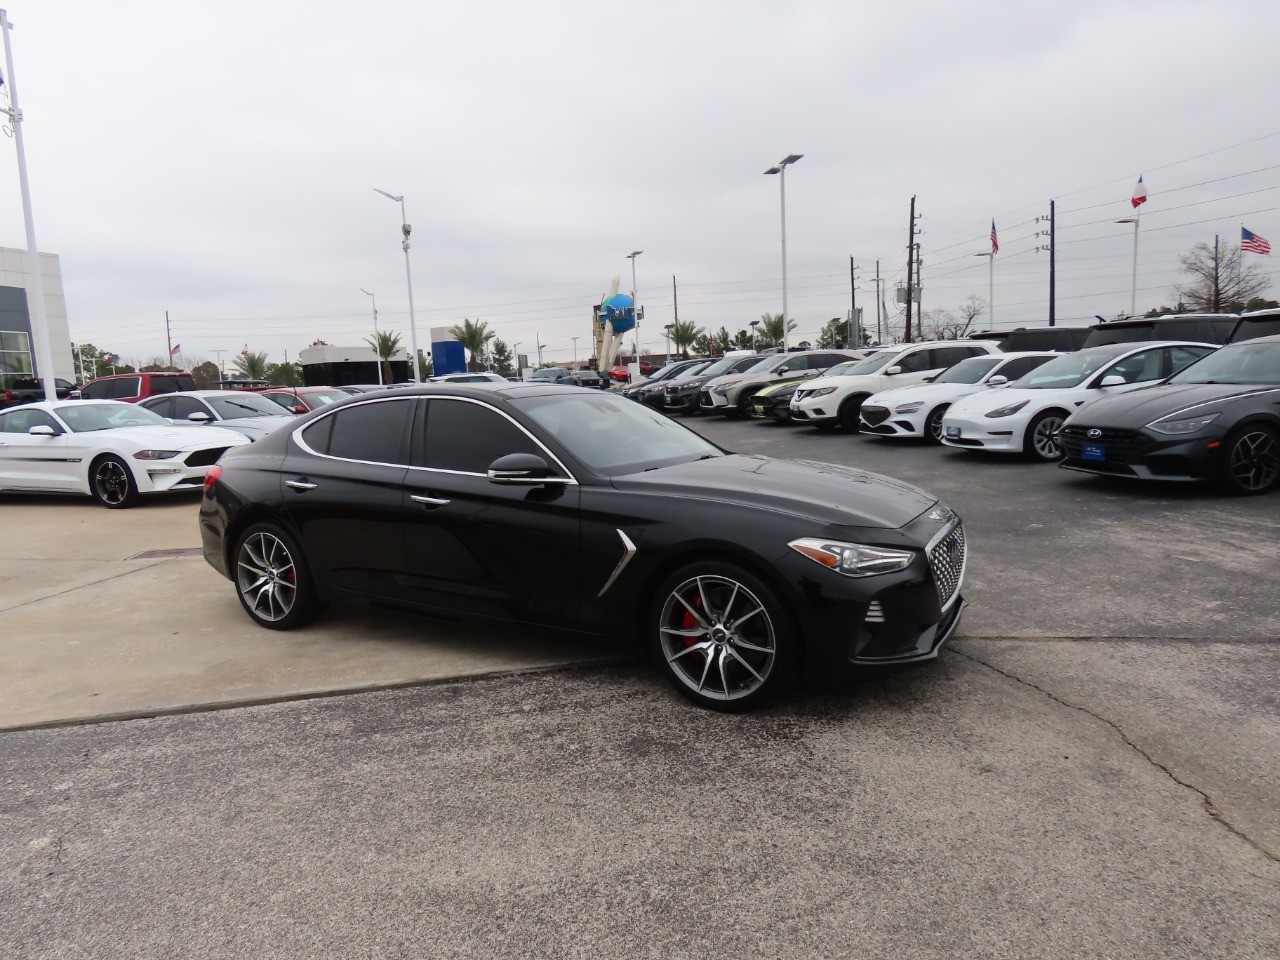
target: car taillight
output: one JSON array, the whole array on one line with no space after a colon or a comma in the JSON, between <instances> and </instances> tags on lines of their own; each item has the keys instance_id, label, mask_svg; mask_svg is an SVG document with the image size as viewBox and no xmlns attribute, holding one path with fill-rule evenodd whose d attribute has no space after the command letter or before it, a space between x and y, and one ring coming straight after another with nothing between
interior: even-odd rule
<instances>
[{"instance_id":1,"label":"car taillight","mask_svg":"<svg viewBox=\"0 0 1280 960\"><path fill-rule=\"evenodd\" d=\"M221 466L215 464L209 468L204 479L203 489L207 492L218 480L222 474L222 470Z\"/></svg>"}]
</instances>

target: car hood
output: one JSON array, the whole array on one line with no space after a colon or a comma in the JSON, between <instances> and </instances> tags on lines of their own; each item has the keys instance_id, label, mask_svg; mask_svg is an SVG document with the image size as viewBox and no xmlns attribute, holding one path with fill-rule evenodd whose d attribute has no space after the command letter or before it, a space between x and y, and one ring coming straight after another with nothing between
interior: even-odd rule
<instances>
[{"instance_id":1,"label":"car hood","mask_svg":"<svg viewBox=\"0 0 1280 960\"><path fill-rule=\"evenodd\" d=\"M241 434L218 427L196 427L160 426L145 426L123 427L77 435L87 439L96 436L101 436L119 444L138 444L140 449L155 449L189 451L221 446L232 446L245 444L249 441Z\"/></svg>"},{"instance_id":2,"label":"car hood","mask_svg":"<svg viewBox=\"0 0 1280 960\"><path fill-rule=\"evenodd\" d=\"M1185 409L1272 391L1280 401L1280 388L1273 385L1210 384L1195 384L1179 385L1171 384L1147 387L1119 395L1101 397L1087 405L1073 418L1075 423L1137 429L1157 419Z\"/></svg>"},{"instance_id":3,"label":"car hood","mask_svg":"<svg viewBox=\"0 0 1280 960\"><path fill-rule=\"evenodd\" d=\"M938 400L962 397L991 388L976 384L946 383L942 384L924 384L899 387L885 390L873 395L865 401L865 405L888 404L899 404L908 402Z\"/></svg>"},{"instance_id":4,"label":"car hood","mask_svg":"<svg viewBox=\"0 0 1280 960\"><path fill-rule=\"evenodd\" d=\"M996 390L985 390L958 400L951 408L951 413L982 414L1023 401L1029 401L1023 413L1055 403L1074 403L1099 394L1097 390L1081 386L1049 389L1025 389L1007 388Z\"/></svg>"},{"instance_id":5,"label":"car hood","mask_svg":"<svg viewBox=\"0 0 1280 960\"><path fill-rule=\"evenodd\" d=\"M849 467L814 461L785 460L745 455L729 455L660 468L612 480L617 489L748 505L760 509L806 517L820 523L896 529L921 515L938 501L933 496L903 481Z\"/></svg>"},{"instance_id":6,"label":"car hood","mask_svg":"<svg viewBox=\"0 0 1280 960\"><path fill-rule=\"evenodd\" d=\"M231 418L218 421L217 428L224 428L256 438L263 436L280 427L298 422L292 414L283 416L271 416L236 418Z\"/></svg>"}]
</instances>

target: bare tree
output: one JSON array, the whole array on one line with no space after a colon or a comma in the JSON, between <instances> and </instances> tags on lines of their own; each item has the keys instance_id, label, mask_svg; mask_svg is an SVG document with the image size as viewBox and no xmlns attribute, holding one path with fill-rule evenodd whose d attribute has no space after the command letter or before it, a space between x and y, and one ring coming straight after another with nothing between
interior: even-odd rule
<instances>
[{"instance_id":1,"label":"bare tree","mask_svg":"<svg viewBox=\"0 0 1280 960\"><path fill-rule=\"evenodd\" d=\"M923 338L935 340L957 339L961 336L966 324L950 311L940 308L932 310L925 311L920 315L919 331Z\"/></svg>"},{"instance_id":2,"label":"bare tree","mask_svg":"<svg viewBox=\"0 0 1280 960\"><path fill-rule=\"evenodd\" d=\"M988 304L986 300L976 295L970 295L958 310L963 326L960 336L965 336L969 333L974 321L987 313Z\"/></svg>"},{"instance_id":3,"label":"bare tree","mask_svg":"<svg viewBox=\"0 0 1280 960\"><path fill-rule=\"evenodd\" d=\"M1236 245L1219 246L1200 243L1178 259L1181 269L1191 277L1189 283L1175 287L1178 299L1191 310L1213 312L1237 312L1244 309L1246 302L1266 289L1269 283L1256 264L1243 263L1240 247Z\"/></svg>"}]
</instances>

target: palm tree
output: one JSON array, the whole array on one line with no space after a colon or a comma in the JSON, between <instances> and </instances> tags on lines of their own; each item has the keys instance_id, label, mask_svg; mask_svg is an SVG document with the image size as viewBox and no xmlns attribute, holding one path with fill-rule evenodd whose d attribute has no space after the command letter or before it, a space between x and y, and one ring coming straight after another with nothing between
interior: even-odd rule
<instances>
[{"instance_id":1,"label":"palm tree","mask_svg":"<svg viewBox=\"0 0 1280 960\"><path fill-rule=\"evenodd\" d=\"M496 336L496 332L487 329L487 323L479 320L473 321L464 318L463 325L452 327L450 332L469 354L468 368L473 371L482 369L483 365L481 361L486 349L487 343Z\"/></svg>"},{"instance_id":2,"label":"palm tree","mask_svg":"<svg viewBox=\"0 0 1280 960\"><path fill-rule=\"evenodd\" d=\"M242 378L260 380L267 379L267 352L253 353L248 352L246 348L240 355L235 358L232 365L236 373Z\"/></svg>"},{"instance_id":3,"label":"palm tree","mask_svg":"<svg viewBox=\"0 0 1280 960\"><path fill-rule=\"evenodd\" d=\"M688 357L688 348L705 332L691 321L684 321L671 324L670 337L671 342L678 352L681 352L686 360Z\"/></svg>"},{"instance_id":4,"label":"palm tree","mask_svg":"<svg viewBox=\"0 0 1280 960\"><path fill-rule=\"evenodd\" d=\"M400 352L401 338L399 334L379 331L365 340L374 350L382 366L382 376L380 382L386 384L394 382L390 361Z\"/></svg>"},{"instance_id":5,"label":"palm tree","mask_svg":"<svg viewBox=\"0 0 1280 960\"><path fill-rule=\"evenodd\" d=\"M757 334L757 346L774 346L781 345L784 339L783 330L783 319L782 314L772 314L764 313L761 318L761 324ZM797 325L794 320L787 321L786 331L789 333L794 331Z\"/></svg>"}]
</instances>

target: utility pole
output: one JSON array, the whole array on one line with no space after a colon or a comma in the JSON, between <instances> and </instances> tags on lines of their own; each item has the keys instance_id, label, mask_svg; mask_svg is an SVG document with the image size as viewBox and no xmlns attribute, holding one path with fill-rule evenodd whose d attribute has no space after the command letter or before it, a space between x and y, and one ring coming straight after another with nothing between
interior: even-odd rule
<instances>
[{"instance_id":1,"label":"utility pole","mask_svg":"<svg viewBox=\"0 0 1280 960\"><path fill-rule=\"evenodd\" d=\"M166 340L167 342L166 366L170 364L173 356L172 347L172 343L169 312L166 309L165 314Z\"/></svg>"},{"instance_id":2,"label":"utility pole","mask_svg":"<svg viewBox=\"0 0 1280 960\"><path fill-rule=\"evenodd\" d=\"M876 275L875 279L876 287L876 306L877 328L877 344L883 342L882 323L883 300L881 291L880 262L877 258L876 265Z\"/></svg>"},{"instance_id":3,"label":"utility pole","mask_svg":"<svg viewBox=\"0 0 1280 960\"><path fill-rule=\"evenodd\" d=\"M224 349L214 349L213 351L218 358L218 363L219 379L225 379L225 371L222 356L227 351Z\"/></svg>"},{"instance_id":4,"label":"utility pole","mask_svg":"<svg viewBox=\"0 0 1280 960\"><path fill-rule=\"evenodd\" d=\"M1055 326L1056 310L1056 261L1055 238L1055 201L1050 200L1049 229L1049 256L1050 260L1049 283L1049 309L1048 322L1049 326Z\"/></svg>"},{"instance_id":5,"label":"utility pole","mask_svg":"<svg viewBox=\"0 0 1280 960\"><path fill-rule=\"evenodd\" d=\"M922 271L923 263L921 253L921 245L917 241L915 250L916 256L916 287L917 295L916 299L917 317L917 331L924 337L923 325L924 321L923 300Z\"/></svg>"},{"instance_id":6,"label":"utility pole","mask_svg":"<svg viewBox=\"0 0 1280 960\"><path fill-rule=\"evenodd\" d=\"M1221 308L1220 299L1220 268L1219 245L1219 235L1215 234L1214 253L1213 299L1213 306L1212 313L1219 313Z\"/></svg>"},{"instance_id":7,"label":"utility pole","mask_svg":"<svg viewBox=\"0 0 1280 960\"><path fill-rule=\"evenodd\" d=\"M858 338L858 343L854 344L853 331L853 326L857 319L856 300L856 287L855 264L854 257L850 256L851 305L850 319L848 327L847 348L852 349L856 346L860 346L861 337Z\"/></svg>"},{"instance_id":8,"label":"utility pole","mask_svg":"<svg viewBox=\"0 0 1280 960\"><path fill-rule=\"evenodd\" d=\"M915 250L915 231L916 217L915 210L916 198L913 194L911 199L909 225L909 241L907 249L908 254L905 317L904 342L908 343L912 342L912 333L911 329L913 298L913 270Z\"/></svg>"},{"instance_id":9,"label":"utility pole","mask_svg":"<svg viewBox=\"0 0 1280 960\"><path fill-rule=\"evenodd\" d=\"M673 291L673 297L674 323L678 323L678 304L677 293L676 276L672 275Z\"/></svg>"}]
</instances>

